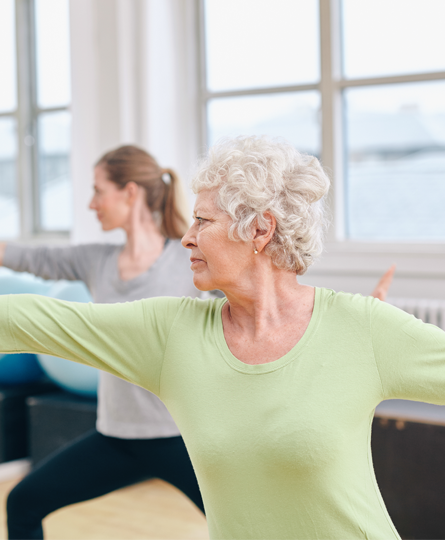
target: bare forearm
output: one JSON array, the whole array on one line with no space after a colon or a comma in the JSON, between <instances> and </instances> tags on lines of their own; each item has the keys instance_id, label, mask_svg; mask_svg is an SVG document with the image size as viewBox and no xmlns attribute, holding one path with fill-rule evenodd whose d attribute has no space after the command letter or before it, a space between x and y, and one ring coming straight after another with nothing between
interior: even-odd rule
<instances>
[{"instance_id":1,"label":"bare forearm","mask_svg":"<svg viewBox=\"0 0 445 540\"><path fill-rule=\"evenodd\" d=\"M394 263L383 275L371 295L372 296L381 300L384 301L386 300L387 294L393 278L396 267Z\"/></svg>"},{"instance_id":2,"label":"bare forearm","mask_svg":"<svg viewBox=\"0 0 445 540\"><path fill-rule=\"evenodd\" d=\"M4 265L3 264L3 260L6 247L6 243L4 242L0 242L0 266Z\"/></svg>"}]
</instances>

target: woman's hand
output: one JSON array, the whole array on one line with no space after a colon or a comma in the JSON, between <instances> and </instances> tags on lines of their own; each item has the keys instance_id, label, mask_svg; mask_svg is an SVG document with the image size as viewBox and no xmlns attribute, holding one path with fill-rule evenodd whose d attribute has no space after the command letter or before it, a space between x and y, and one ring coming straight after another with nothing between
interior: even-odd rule
<instances>
[{"instance_id":1,"label":"woman's hand","mask_svg":"<svg viewBox=\"0 0 445 540\"><path fill-rule=\"evenodd\" d=\"M0 266L4 265L3 264L3 260L6 247L6 243L4 242L0 242Z\"/></svg>"},{"instance_id":2,"label":"woman's hand","mask_svg":"<svg viewBox=\"0 0 445 540\"><path fill-rule=\"evenodd\" d=\"M372 296L381 300L381 301L385 301L389 288L391 284L396 267L394 263L383 275L374 290L371 295Z\"/></svg>"}]
</instances>

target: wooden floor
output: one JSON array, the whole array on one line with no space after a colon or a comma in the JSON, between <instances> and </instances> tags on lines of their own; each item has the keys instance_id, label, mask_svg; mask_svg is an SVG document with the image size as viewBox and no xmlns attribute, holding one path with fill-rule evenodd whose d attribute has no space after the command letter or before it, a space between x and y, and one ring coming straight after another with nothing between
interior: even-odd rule
<instances>
[{"instance_id":1,"label":"wooden floor","mask_svg":"<svg viewBox=\"0 0 445 540\"><path fill-rule=\"evenodd\" d=\"M149 539L192 540L208 539L206 522L203 516L185 496L173 487L159 480L154 480L126 488L92 501L81 503L59 510L44 520L45 540L144 540ZM0 540L7 539L6 526L5 503L8 493L18 480L0 483Z\"/></svg>"}]
</instances>

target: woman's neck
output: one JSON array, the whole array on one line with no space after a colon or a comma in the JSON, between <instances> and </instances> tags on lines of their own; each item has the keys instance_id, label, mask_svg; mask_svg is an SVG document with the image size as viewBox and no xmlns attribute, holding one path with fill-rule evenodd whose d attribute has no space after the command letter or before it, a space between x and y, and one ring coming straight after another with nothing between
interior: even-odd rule
<instances>
[{"instance_id":1,"label":"woman's neck","mask_svg":"<svg viewBox=\"0 0 445 540\"><path fill-rule=\"evenodd\" d=\"M270 331L274 328L279 328L290 323L298 314L312 312L314 295L314 288L299 284L295 273L280 269L266 260L264 265L258 265L252 273L244 279L240 276L235 286L225 291L228 301L226 308L226 319L232 325L253 336L260 335L265 331Z\"/></svg>"},{"instance_id":2,"label":"woman's neck","mask_svg":"<svg viewBox=\"0 0 445 540\"><path fill-rule=\"evenodd\" d=\"M252 364L266 363L280 358L292 349L301 338L306 330L311 318L314 305L315 292L313 287L299 284L294 273L276 269L271 275L263 275L259 272L250 280L245 282L242 289L239 285L236 289L225 291L228 301L223 307L222 318L225 338L228 346L234 356L245 363Z\"/></svg>"},{"instance_id":3,"label":"woman's neck","mask_svg":"<svg viewBox=\"0 0 445 540\"><path fill-rule=\"evenodd\" d=\"M145 204L140 205L136 205L131 214L128 221L123 228L127 238L126 243L119 257L119 271L121 279L128 280L133 278L147 271L161 254L165 243L165 238L161 233L151 213L148 209Z\"/></svg>"},{"instance_id":4,"label":"woman's neck","mask_svg":"<svg viewBox=\"0 0 445 540\"><path fill-rule=\"evenodd\" d=\"M160 232L158 228L154 222L150 223L145 223L131 228L125 231L127 237L125 246L123 252L127 256L135 261L150 258L150 254L153 252L159 253L163 248L165 241L165 237Z\"/></svg>"}]
</instances>

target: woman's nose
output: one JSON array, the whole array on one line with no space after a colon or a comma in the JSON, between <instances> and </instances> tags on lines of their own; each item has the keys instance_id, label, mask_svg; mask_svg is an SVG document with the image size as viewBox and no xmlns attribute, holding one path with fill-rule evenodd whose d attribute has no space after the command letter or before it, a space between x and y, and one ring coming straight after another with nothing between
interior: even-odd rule
<instances>
[{"instance_id":1,"label":"woman's nose","mask_svg":"<svg viewBox=\"0 0 445 540\"><path fill-rule=\"evenodd\" d=\"M89 205L89 209L94 210L98 209L97 208L97 206L96 195L93 195L90 201Z\"/></svg>"},{"instance_id":2,"label":"woman's nose","mask_svg":"<svg viewBox=\"0 0 445 540\"><path fill-rule=\"evenodd\" d=\"M193 229L194 225L192 225L183 237L181 241L183 247L188 248L186 249L191 249L196 246L196 239L194 234L193 233Z\"/></svg>"}]
</instances>

